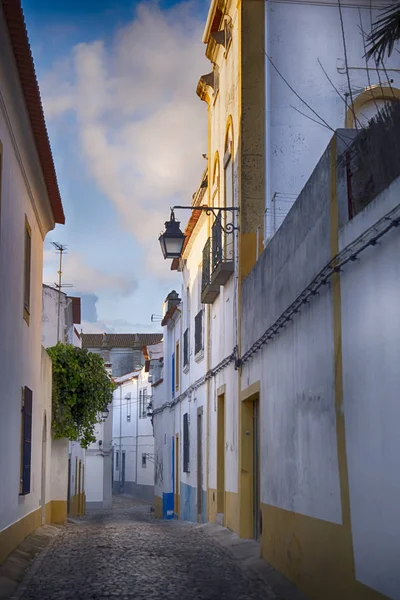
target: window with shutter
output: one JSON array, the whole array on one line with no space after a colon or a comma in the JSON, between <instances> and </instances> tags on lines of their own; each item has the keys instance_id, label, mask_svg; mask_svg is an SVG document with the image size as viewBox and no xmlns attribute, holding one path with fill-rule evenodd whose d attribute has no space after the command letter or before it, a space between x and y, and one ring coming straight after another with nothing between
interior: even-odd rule
<instances>
[{"instance_id":1,"label":"window with shutter","mask_svg":"<svg viewBox=\"0 0 400 600\"><path fill-rule=\"evenodd\" d=\"M20 490L20 495L26 495L30 493L31 471L31 454L32 432L32 405L33 395L31 390L27 387L24 387L22 394L21 425L22 434L21 463Z\"/></svg>"},{"instance_id":2,"label":"window with shutter","mask_svg":"<svg viewBox=\"0 0 400 600\"><path fill-rule=\"evenodd\" d=\"M189 472L189 416L186 412L183 416L183 471L187 473Z\"/></svg>"},{"instance_id":3,"label":"window with shutter","mask_svg":"<svg viewBox=\"0 0 400 600\"><path fill-rule=\"evenodd\" d=\"M141 418L146 418L147 416L147 407L148 403L147 388L144 388L143 391L143 400L142 407Z\"/></svg>"},{"instance_id":4,"label":"window with shutter","mask_svg":"<svg viewBox=\"0 0 400 600\"><path fill-rule=\"evenodd\" d=\"M176 342L175 351L175 390L178 391L180 386L180 346L179 341Z\"/></svg>"},{"instance_id":5,"label":"window with shutter","mask_svg":"<svg viewBox=\"0 0 400 600\"><path fill-rule=\"evenodd\" d=\"M203 348L203 312L201 309L198 314L195 317L195 354L198 354Z\"/></svg>"},{"instance_id":6,"label":"window with shutter","mask_svg":"<svg viewBox=\"0 0 400 600\"><path fill-rule=\"evenodd\" d=\"M188 365L189 363L189 329L187 328L184 333L183 338L183 365L184 367Z\"/></svg>"}]
</instances>

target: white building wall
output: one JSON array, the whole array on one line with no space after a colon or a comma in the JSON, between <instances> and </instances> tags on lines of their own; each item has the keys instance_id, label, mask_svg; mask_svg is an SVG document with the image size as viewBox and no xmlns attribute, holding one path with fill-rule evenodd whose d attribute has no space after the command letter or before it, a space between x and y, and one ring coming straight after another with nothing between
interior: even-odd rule
<instances>
[{"instance_id":1,"label":"white building wall","mask_svg":"<svg viewBox=\"0 0 400 600\"><path fill-rule=\"evenodd\" d=\"M151 394L151 385L148 381L148 375L143 369L133 374L127 374L114 393L113 405L113 488L116 493L128 493L140 499L153 502L154 496L154 443L153 430L150 417L140 414L140 392L145 393L149 402ZM125 458L125 470L123 473L123 454ZM145 457L145 465L142 461L143 453Z\"/></svg>"},{"instance_id":2,"label":"white building wall","mask_svg":"<svg viewBox=\"0 0 400 600\"><path fill-rule=\"evenodd\" d=\"M112 504L112 429L111 406L109 406L110 413L106 420L97 424L95 432L96 441L90 445L86 451L85 485L86 499L86 507L89 509L103 509L110 508Z\"/></svg>"},{"instance_id":3,"label":"white building wall","mask_svg":"<svg viewBox=\"0 0 400 600\"><path fill-rule=\"evenodd\" d=\"M344 269L341 278L342 310L343 388L352 526L356 576L359 581L393 599L400 598L400 576L396 566L400 561L400 529L397 500L400 494L400 476L398 466L400 443L397 426L400 416L398 393L400 386L400 372L398 367L400 358L400 317L398 308L400 304L400 268L398 260L400 245L399 233L394 229L380 240L379 245L364 251L359 260ZM365 209L344 226L340 233L340 248L344 247L393 208L399 204L400 179L398 179Z\"/></svg>"},{"instance_id":4,"label":"white building wall","mask_svg":"<svg viewBox=\"0 0 400 600\"><path fill-rule=\"evenodd\" d=\"M0 345L0 394L2 410L0 425L0 470L2 477L0 492L0 532L28 514L40 509L41 490L42 434L45 409L49 429L51 421L51 414L41 392L41 332L43 241L45 234L54 227L54 222L18 78L16 72L15 60L10 48L3 14L0 8L0 73L2 101L0 107L0 150L2 157L0 221L0 297L1 339L7 342ZM19 496L20 472L21 389L27 385L33 392L31 485L31 493L26 496ZM25 215L31 228L31 298L29 327L23 318L24 244L25 231Z\"/></svg>"},{"instance_id":5,"label":"white building wall","mask_svg":"<svg viewBox=\"0 0 400 600\"><path fill-rule=\"evenodd\" d=\"M344 97L349 91L345 65L339 5L324 1L317 3L279 0L265 2L266 30L266 54L273 60L273 66L266 57L265 67L266 71L266 207L267 211L265 224L266 238L272 236L310 176L332 135L332 130L346 126L346 105L334 88ZM366 69L364 46L361 31L369 33L371 29L371 18L374 23L381 8L388 4L382 0L375 2L359 1L354 4L347 1L341 2L348 61L350 82L354 100L369 85L400 88L400 57L396 51L385 62L386 74L383 69L376 71L373 59L369 63L369 73ZM361 123L377 111L373 102L360 109L359 119ZM307 103L329 125L329 129L310 120L319 118L304 104ZM301 99L289 88L282 77L286 79ZM318 59L333 83L329 82L320 65ZM296 109L306 114L309 118L300 114Z\"/></svg>"}]
</instances>

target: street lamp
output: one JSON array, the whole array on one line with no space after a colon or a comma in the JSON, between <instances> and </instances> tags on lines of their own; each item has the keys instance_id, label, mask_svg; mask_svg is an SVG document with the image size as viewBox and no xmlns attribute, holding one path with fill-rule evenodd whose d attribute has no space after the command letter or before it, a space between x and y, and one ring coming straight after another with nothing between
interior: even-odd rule
<instances>
[{"instance_id":1,"label":"street lamp","mask_svg":"<svg viewBox=\"0 0 400 600\"><path fill-rule=\"evenodd\" d=\"M239 211L239 207L211 207L202 205L200 206L175 206L171 208L170 221L165 221L165 232L159 236L159 240L164 258L165 259L169 259L180 258L182 253L185 236L180 229L180 222L175 220L174 210L177 209L196 210L205 211L207 215L213 214L215 217L222 212L232 212ZM232 233L240 228L232 223L227 223L225 226L221 225L222 231L227 234Z\"/></svg>"},{"instance_id":2,"label":"street lamp","mask_svg":"<svg viewBox=\"0 0 400 600\"><path fill-rule=\"evenodd\" d=\"M179 229L180 222L176 221L174 213L172 209L171 212L170 221L165 221L165 232L160 235L159 240L163 254L164 259L169 259L180 258L182 251L185 238L183 232Z\"/></svg>"}]
</instances>

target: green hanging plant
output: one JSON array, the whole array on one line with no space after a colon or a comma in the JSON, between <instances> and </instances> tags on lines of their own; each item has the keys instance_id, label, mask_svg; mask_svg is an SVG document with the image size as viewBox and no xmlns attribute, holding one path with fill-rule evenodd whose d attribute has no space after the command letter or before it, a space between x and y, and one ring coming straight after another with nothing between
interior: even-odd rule
<instances>
[{"instance_id":1,"label":"green hanging plant","mask_svg":"<svg viewBox=\"0 0 400 600\"><path fill-rule=\"evenodd\" d=\"M104 363L99 355L74 346L59 343L47 351L53 362L52 421L53 434L56 439L65 438L75 441L79 440L82 447L86 448L96 440L94 433L96 424L100 422L102 410L112 401L113 393L115 386L105 370Z\"/></svg>"}]
</instances>

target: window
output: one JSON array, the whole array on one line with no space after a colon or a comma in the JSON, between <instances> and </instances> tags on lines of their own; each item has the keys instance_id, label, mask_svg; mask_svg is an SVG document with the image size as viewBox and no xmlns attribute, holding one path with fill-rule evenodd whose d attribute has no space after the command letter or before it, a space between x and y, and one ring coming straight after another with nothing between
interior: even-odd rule
<instances>
[{"instance_id":1,"label":"window","mask_svg":"<svg viewBox=\"0 0 400 600\"><path fill-rule=\"evenodd\" d=\"M189 472L189 416L186 412L183 416L183 471L187 473Z\"/></svg>"},{"instance_id":2,"label":"window","mask_svg":"<svg viewBox=\"0 0 400 600\"><path fill-rule=\"evenodd\" d=\"M29 324L30 310L30 295L31 273L31 229L28 222L27 218L25 216L25 231L24 254L24 311L23 315L26 322Z\"/></svg>"},{"instance_id":3,"label":"window","mask_svg":"<svg viewBox=\"0 0 400 600\"><path fill-rule=\"evenodd\" d=\"M176 342L175 363L175 391L179 390L179 386L180 382L179 380L180 376L180 346L179 342L180 341Z\"/></svg>"},{"instance_id":4,"label":"window","mask_svg":"<svg viewBox=\"0 0 400 600\"><path fill-rule=\"evenodd\" d=\"M189 362L189 328L187 328L184 333L183 338L183 365L184 367L188 366Z\"/></svg>"},{"instance_id":5,"label":"window","mask_svg":"<svg viewBox=\"0 0 400 600\"><path fill-rule=\"evenodd\" d=\"M146 468L147 464L147 457L146 453L142 453L142 468Z\"/></svg>"},{"instance_id":6,"label":"window","mask_svg":"<svg viewBox=\"0 0 400 600\"><path fill-rule=\"evenodd\" d=\"M174 396L175 392L175 354L172 354L172 397Z\"/></svg>"},{"instance_id":7,"label":"window","mask_svg":"<svg viewBox=\"0 0 400 600\"><path fill-rule=\"evenodd\" d=\"M131 422L132 406L131 393L129 393L125 395L124 399L126 402L126 409L127 413L126 416L127 422Z\"/></svg>"},{"instance_id":8,"label":"window","mask_svg":"<svg viewBox=\"0 0 400 600\"><path fill-rule=\"evenodd\" d=\"M146 418L147 416L147 409L148 399L147 392L147 388L144 388L143 391L143 396L142 409L141 418Z\"/></svg>"},{"instance_id":9,"label":"window","mask_svg":"<svg viewBox=\"0 0 400 600\"><path fill-rule=\"evenodd\" d=\"M202 351L203 347L203 310L201 309L195 317L195 354L197 354Z\"/></svg>"},{"instance_id":10,"label":"window","mask_svg":"<svg viewBox=\"0 0 400 600\"><path fill-rule=\"evenodd\" d=\"M139 393L139 418L142 418L143 406L143 390L140 390Z\"/></svg>"},{"instance_id":11,"label":"window","mask_svg":"<svg viewBox=\"0 0 400 600\"><path fill-rule=\"evenodd\" d=\"M117 451L115 455L115 467L118 472L119 469L119 452Z\"/></svg>"},{"instance_id":12,"label":"window","mask_svg":"<svg viewBox=\"0 0 400 600\"><path fill-rule=\"evenodd\" d=\"M26 495L30 493L31 471L31 456L32 434L32 391L26 386L22 391L21 422L21 460L20 483L20 495Z\"/></svg>"}]
</instances>

